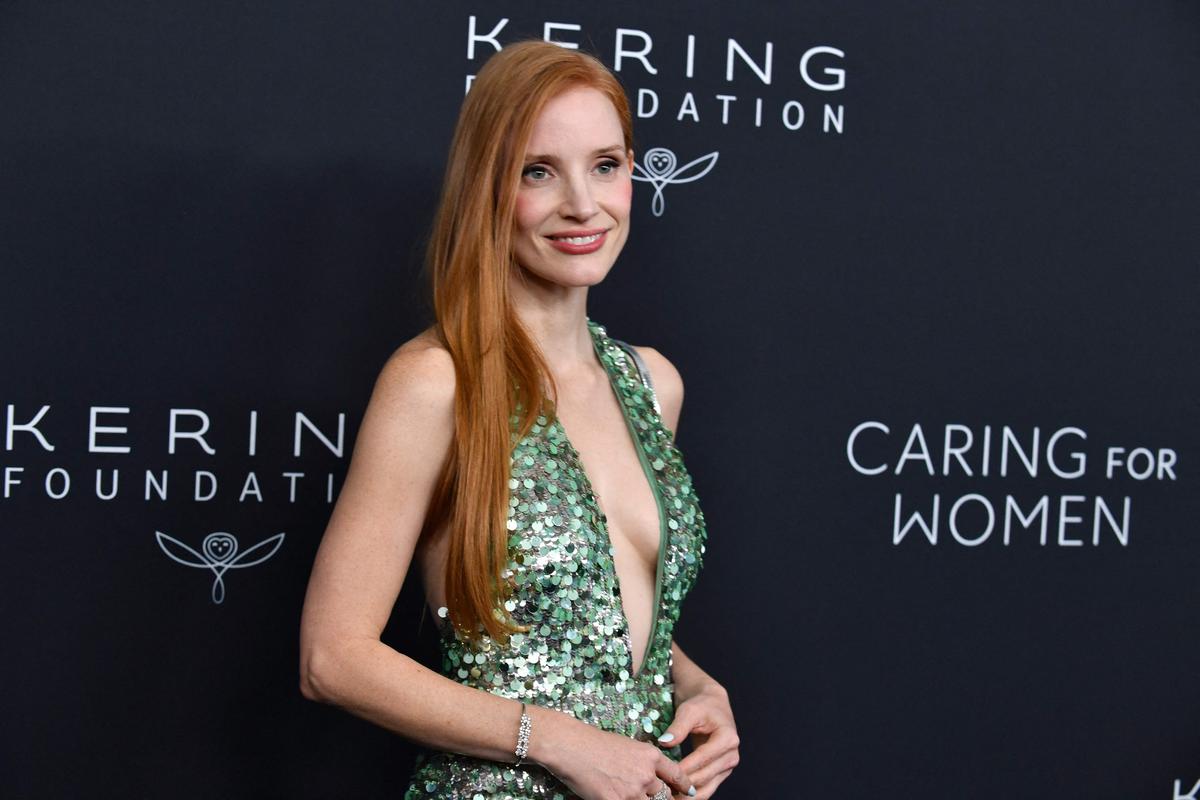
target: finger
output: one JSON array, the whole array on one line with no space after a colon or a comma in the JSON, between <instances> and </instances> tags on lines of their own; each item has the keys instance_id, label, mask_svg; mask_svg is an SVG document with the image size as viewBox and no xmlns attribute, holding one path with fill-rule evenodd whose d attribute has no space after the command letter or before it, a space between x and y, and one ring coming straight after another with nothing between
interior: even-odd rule
<instances>
[{"instance_id":1,"label":"finger","mask_svg":"<svg viewBox=\"0 0 1200 800\"><path fill-rule=\"evenodd\" d=\"M685 706L681 708L666 731L656 739L656 743L662 747L667 748L673 747L683 742L696 726L696 715Z\"/></svg>"},{"instance_id":2,"label":"finger","mask_svg":"<svg viewBox=\"0 0 1200 800\"><path fill-rule=\"evenodd\" d=\"M689 774L699 787L706 785L723 773L730 772L737 767L740 761L740 752L735 743L702 768L689 770Z\"/></svg>"},{"instance_id":3,"label":"finger","mask_svg":"<svg viewBox=\"0 0 1200 800\"><path fill-rule=\"evenodd\" d=\"M703 789L712 781L717 778L723 773L731 772L736 765L736 761L729 753L724 756L701 768L690 770L688 773L698 790Z\"/></svg>"},{"instance_id":4,"label":"finger","mask_svg":"<svg viewBox=\"0 0 1200 800\"><path fill-rule=\"evenodd\" d=\"M734 735L715 735L695 746L693 750L679 762L680 766L691 774L696 772L714 763L719 763L722 758L732 751L736 752L739 743Z\"/></svg>"},{"instance_id":5,"label":"finger","mask_svg":"<svg viewBox=\"0 0 1200 800\"><path fill-rule=\"evenodd\" d=\"M690 773L710 764L730 749L729 745L716 738L710 738L695 745L690 753L680 760L680 766Z\"/></svg>"},{"instance_id":6,"label":"finger","mask_svg":"<svg viewBox=\"0 0 1200 800\"><path fill-rule=\"evenodd\" d=\"M694 797L697 791L693 781L687 771L681 768L679 764L661 753L656 771L657 775L676 793L681 793L690 797Z\"/></svg>"},{"instance_id":7,"label":"finger","mask_svg":"<svg viewBox=\"0 0 1200 800\"><path fill-rule=\"evenodd\" d=\"M718 774L708 782L699 787L696 796L693 800L707 800L712 797L719 785L731 774L732 770L727 770Z\"/></svg>"}]
</instances>

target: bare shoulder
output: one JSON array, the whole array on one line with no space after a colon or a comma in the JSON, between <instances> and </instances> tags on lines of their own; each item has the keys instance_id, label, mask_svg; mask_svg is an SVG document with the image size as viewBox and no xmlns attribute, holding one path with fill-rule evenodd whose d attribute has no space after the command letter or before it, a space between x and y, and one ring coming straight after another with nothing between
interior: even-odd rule
<instances>
[{"instance_id":1,"label":"bare shoulder","mask_svg":"<svg viewBox=\"0 0 1200 800\"><path fill-rule=\"evenodd\" d=\"M422 333L397 348L381 367L363 418L355 453L374 467L398 474L423 473L437 468L448 451L453 437L456 373L451 355L432 335Z\"/></svg>"},{"instance_id":2,"label":"bare shoulder","mask_svg":"<svg viewBox=\"0 0 1200 800\"><path fill-rule=\"evenodd\" d=\"M673 432L677 429L680 415L684 392L684 386L681 374L671 361L656 349L648 346L634 346L645 362L662 409L663 423Z\"/></svg>"},{"instance_id":3,"label":"bare shoulder","mask_svg":"<svg viewBox=\"0 0 1200 800\"><path fill-rule=\"evenodd\" d=\"M404 343L392 353L382 367L376 382L372 403L391 407L397 411L415 412L422 416L452 411L456 384L456 374L452 357L431 332L426 330Z\"/></svg>"}]
</instances>

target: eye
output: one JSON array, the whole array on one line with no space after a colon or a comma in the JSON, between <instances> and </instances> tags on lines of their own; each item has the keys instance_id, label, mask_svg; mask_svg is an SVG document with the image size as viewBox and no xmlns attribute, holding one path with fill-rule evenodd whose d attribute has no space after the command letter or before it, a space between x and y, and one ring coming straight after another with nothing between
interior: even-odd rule
<instances>
[{"instance_id":1,"label":"eye","mask_svg":"<svg viewBox=\"0 0 1200 800\"><path fill-rule=\"evenodd\" d=\"M607 159L599 164L597 168L601 175L610 175L616 172L620 167L620 163L612 159Z\"/></svg>"},{"instance_id":2,"label":"eye","mask_svg":"<svg viewBox=\"0 0 1200 800\"><path fill-rule=\"evenodd\" d=\"M534 164L526 167L522 172L522 176L534 181L542 181L549 177L549 170L543 165Z\"/></svg>"}]
</instances>

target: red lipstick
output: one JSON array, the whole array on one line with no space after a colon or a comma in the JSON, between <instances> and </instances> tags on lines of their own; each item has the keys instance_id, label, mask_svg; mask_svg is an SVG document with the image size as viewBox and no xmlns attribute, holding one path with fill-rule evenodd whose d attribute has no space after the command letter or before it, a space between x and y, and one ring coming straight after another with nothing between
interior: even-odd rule
<instances>
[{"instance_id":1,"label":"red lipstick","mask_svg":"<svg viewBox=\"0 0 1200 800\"><path fill-rule=\"evenodd\" d=\"M606 239L607 229L593 229L591 230L579 230L565 231L546 237L549 241L551 246L563 253L575 255L591 253L596 251L602 247Z\"/></svg>"}]
</instances>

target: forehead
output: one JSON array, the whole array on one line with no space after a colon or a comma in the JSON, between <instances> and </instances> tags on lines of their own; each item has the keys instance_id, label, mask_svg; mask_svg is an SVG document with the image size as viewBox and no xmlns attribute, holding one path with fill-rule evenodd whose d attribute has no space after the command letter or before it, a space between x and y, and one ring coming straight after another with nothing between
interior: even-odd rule
<instances>
[{"instance_id":1,"label":"forehead","mask_svg":"<svg viewBox=\"0 0 1200 800\"><path fill-rule=\"evenodd\" d=\"M617 111L606 95L596 89L588 87L575 87L555 96L548 101L534 123L526 152L545 153L555 149L579 148L589 151L625 141Z\"/></svg>"}]
</instances>

